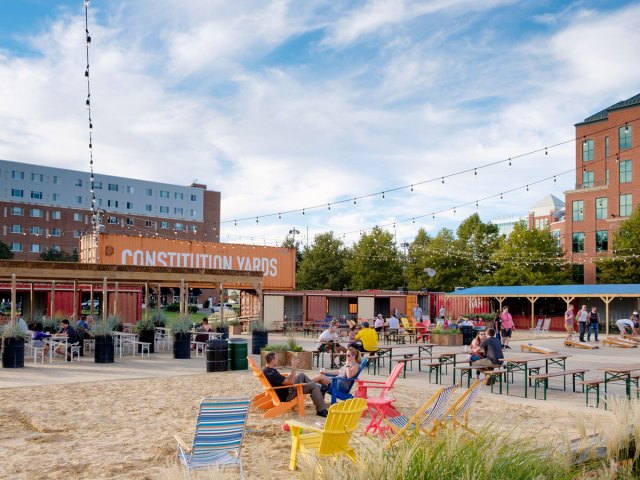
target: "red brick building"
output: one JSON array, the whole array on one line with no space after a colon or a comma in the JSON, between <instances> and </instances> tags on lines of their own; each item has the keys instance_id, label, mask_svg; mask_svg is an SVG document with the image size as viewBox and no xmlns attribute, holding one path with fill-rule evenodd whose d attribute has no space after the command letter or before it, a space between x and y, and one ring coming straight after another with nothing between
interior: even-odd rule
<instances>
[{"instance_id":1,"label":"red brick building","mask_svg":"<svg viewBox=\"0 0 640 480\"><path fill-rule=\"evenodd\" d=\"M600 256L610 254L612 240L622 221L628 217L640 200L640 150L637 145L640 132L640 93L626 100L617 103L589 117L576 125L576 173L575 188L566 192L566 220L564 224L563 243L570 261L576 265L576 273L583 274L585 284L596 283L597 275L594 259Z\"/></svg>"}]
</instances>

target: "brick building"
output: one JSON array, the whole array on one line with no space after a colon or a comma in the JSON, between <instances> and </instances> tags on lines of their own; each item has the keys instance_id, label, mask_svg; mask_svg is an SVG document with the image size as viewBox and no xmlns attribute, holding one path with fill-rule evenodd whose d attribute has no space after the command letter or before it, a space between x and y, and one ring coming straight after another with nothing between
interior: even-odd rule
<instances>
[{"instance_id":1,"label":"brick building","mask_svg":"<svg viewBox=\"0 0 640 480\"><path fill-rule=\"evenodd\" d=\"M640 200L640 150L638 146L638 134L640 130L640 93L626 100L616 103L576 124L576 175L575 188L566 192L566 219L564 226L563 242L570 261L575 264L578 277L583 276L585 284L596 283L597 274L594 259L602 255L609 255L612 237L619 227L621 222L629 216Z\"/></svg>"},{"instance_id":2,"label":"brick building","mask_svg":"<svg viewBox=\"0 0 640 480\"><path fill-rule=\"evenodd\" d=\"M37 260L46 249L60 250L70 253L78 250L80 236L91 230L91 196L88 172L78 171L0 160L0 240L8 244L16 259ZM207 190L206 185L195 184L183 186L105 175L95 173L94 188L102 225L101 231L105 233L162 237L215 242L219 242L220 206L220 192Z\"/></svg>"}]
</instances>

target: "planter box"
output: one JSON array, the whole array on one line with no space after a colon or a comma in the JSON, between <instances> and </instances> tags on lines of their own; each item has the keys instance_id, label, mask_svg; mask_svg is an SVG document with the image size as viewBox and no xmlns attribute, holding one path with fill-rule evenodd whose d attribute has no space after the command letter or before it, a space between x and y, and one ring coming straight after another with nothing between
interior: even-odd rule
<instances>
[{"instance_id":1,"label":"planter box","mask_svg":"<svg viewBox=\"0 0 640 480\"><path fill-rule=\"evenodd\" d=\"M430 338L430 342L442 346L463 346L463 334L453 334L449 335L445 334L431 334Z\"/></svg>"},{"instance_id":2,"label":"planter box","mask_svg":"<svg viewBox=\"0 0 640 480\"><path fill-rule=\"evenodd\" d=\"M287 356L288 352L284 351L276 351L278 352L274 352L276 356L276 367L286 367L287 365ZM262 351L261 353L260 351L261 361L261 367L265 367L266 365L265 356L267 352Z\"/></svg>"},{"instance_id":3,"label":"planter box","mask_svg":"<svg viewBox=\"0 0 640 480\"><path fill-rule=\"evenodd\" d=\"M231 325L230 324L229 329L230 334L234 335L238 335L242 334L242 326L240 325Z\"/></svg>"},{"instance_id":4,"label":"planter box","mask_svg":"<svg viewBox=\"0 0 640 480\"><path fill-rule=\"evenodd\" d=\"M299 359L299 363L297 368L303 370L311 370L313 362L312 361L312 352L302 351L304 352L287 352L287 363L290 367L293 359L297 357Z\"/></svg>"}]
</instances>

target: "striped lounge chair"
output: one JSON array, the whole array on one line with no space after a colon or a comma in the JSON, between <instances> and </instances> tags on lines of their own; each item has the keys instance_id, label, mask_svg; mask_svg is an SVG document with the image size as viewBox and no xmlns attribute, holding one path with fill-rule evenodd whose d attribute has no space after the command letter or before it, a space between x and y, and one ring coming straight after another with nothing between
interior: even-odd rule
<instances>
[{"instance_id":1,"label":"striped lounge chair","mask_svg":"<svg viewBox=\"0 0 640 480\"><path fill-rule=\"evenodd\" d=\"M250 402L250 398L232 397L225 398L203 398L200 405L193 442L189 445L176 435L175 437L178 443L178 457L186 469L186 478L190 479L190 470L199 470L219 466L223 469L227 466L237 466L240 470L240 478L244 478L240 451L244 435Z\"/></svg>"}]
</instances>

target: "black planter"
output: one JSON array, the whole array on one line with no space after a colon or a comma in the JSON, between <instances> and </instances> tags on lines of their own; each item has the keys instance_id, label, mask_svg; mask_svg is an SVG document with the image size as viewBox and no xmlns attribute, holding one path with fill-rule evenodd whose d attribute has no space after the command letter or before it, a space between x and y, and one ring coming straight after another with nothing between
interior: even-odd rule
<instances>
[{"instance_id":1,"label":"black planter","mask_svg":"<svg viewBox=\"0 0 640 480\"><path fill-rule=\"evenodd\" d=\"M221 339L228 339L229 337L229 331L228 327L216 327L215 331L217 332L215 333L222 333Z\"/></svg>"},{"instance_id":2,"label":"black planter","mask_svg":"<svg viewBox=\"0 0 640 480\"><path fill-rule=\"evenodd\" d=\"M114 363L114 343L112 335L95 335L95 363Z\"/></svg>"},{"instance_id":3,"label":"black planter","mask_svg":"<svg viewBox=\"0 0 640 480\"><path fill-rule=\"evenodd\" d=\"M191 355L191 333L175 333L174 336L173 350L173 354L175 359L189 359Z\"/></svg>"},{"instance_id":4,"label":"black planter","mask_svg":"<svg viewBox=\"0 0 640 480\"><path fill-rule=\"evenodd\" d=\"M24 348L25 346L24 339L17 337L3 337L2 366L4 368L24 368Z\"/></svg>"},{"instance_id":5,"label":"black planter","mask_svg":"<svg viewBox=\"0 0 640 480\"><path fill-rule=\"evenodd\" d=\"M154 353L155 330L142 330L138 336L139 341L142 342L150 343L149 353ZM142 345L138 345L138 353L142 353Z\"/></svg>"},{"instance_id":6,"label":"black planter","mask_svg":"<svg viewBox=\"0 0 640 480\"><path fill-rule=\"evenodd\" d=\"M213 372L228 371L228 340L221 340L213 339L207 341L206 359L207 357L206 366L206 372Z\"/></svg>"},{"instance_id":7,"label":"black planter","mask_svg":"<svg viewBox=\"0 0 640 480\"><path fill-rule=\"evenodd\" d=\"M261 353L261 349L268 344L268 332L265 330L254 330L252 333L252 354L258 355Z\"/></svg>"}]
</instances>

